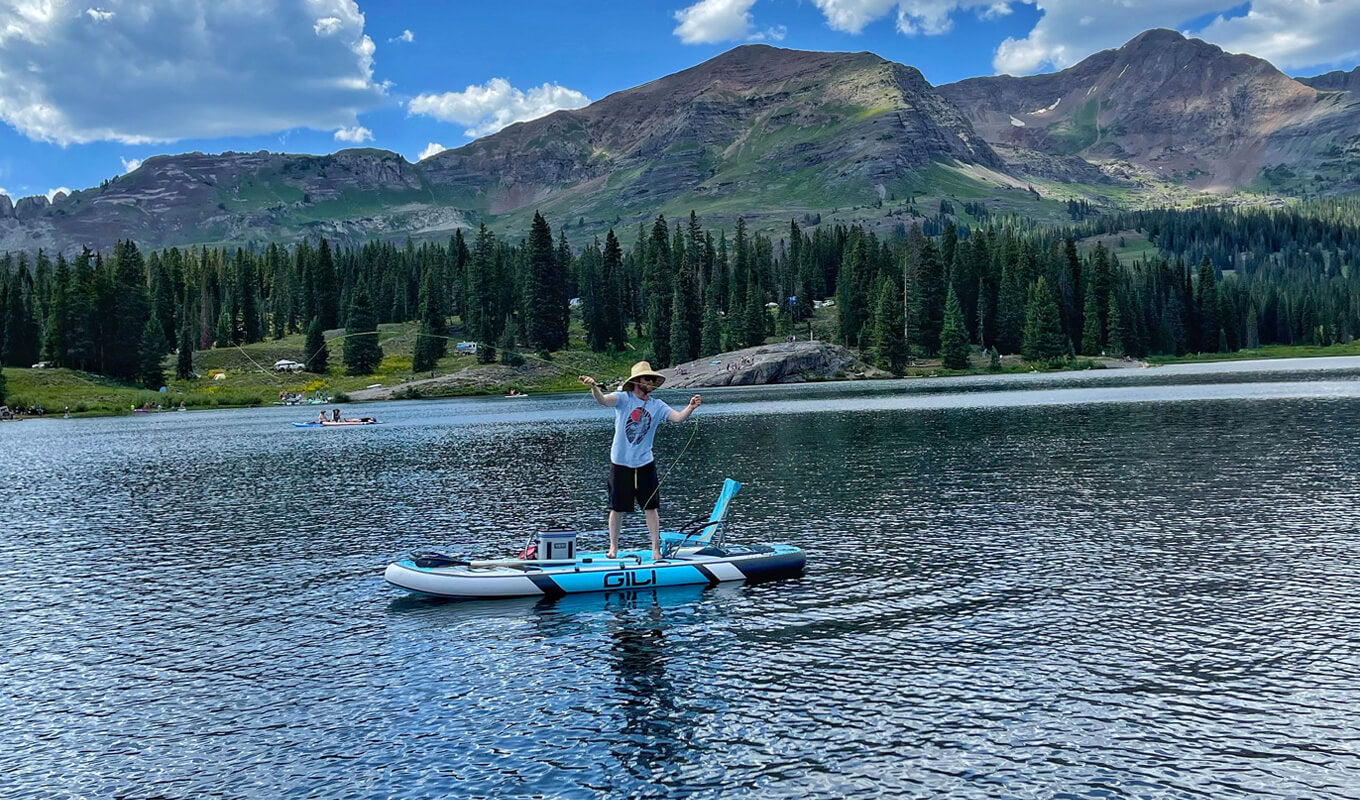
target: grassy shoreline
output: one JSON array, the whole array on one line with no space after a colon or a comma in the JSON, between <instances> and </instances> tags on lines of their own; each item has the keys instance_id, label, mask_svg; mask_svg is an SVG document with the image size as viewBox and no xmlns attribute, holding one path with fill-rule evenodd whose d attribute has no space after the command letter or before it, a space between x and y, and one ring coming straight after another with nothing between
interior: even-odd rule
<instances>
[{"instance_id":1,"label":"grassy shoreline","mask_svg":"<svg viewBox=\"0 0 1360 800\"><path fill-rule=\"evenodd\" d=\"M350 401L346 393L379 384L396 389L394 399L501 395L513 388L525 393L555 393L576 391L578 374L591 374L602 379L623 377L647 346L646 340L633 343L633 348L613 355L589 351L575 325L569 349L546 356L524 353L522 365L478 364L472 355L448 355L434 369L435 376L459 375L460 381L432 388L415 386L403 391L402 385L430 376L410 371L415 322L380 326L379 334L385 357L374 375L344 376L339 341L331 344L333 366L325 373L272 373L267 367L280 359L302 360L303 336L295 335L268 342L195 352L195 369L201 377L186 381L170 379L164 393L124 384L104 376L64 369L5 368L7 403L13 410L40 405L49 416L61 416L68 407L73 416L124 415L143 405L173 409L182 401L188 409L252 407L274 404L282 391L289 394L329 392L331 406ZM937 360L915 361L907 367L902 376L918 378L1103 368L1098 359L1078 358L1059 365L1027 362L1017 356L1005 356L999 370L992 370L989 359L975 352L968 370L945 370ZM1328 346L1270 346L1236 352L1147 357L1144 362L1156 365L1223 361L1360 355L1360 341ZM174 375L174 356L166 359L166 375ZM209 377L222 372L220 380Z\"/></svg>"}]
</instances>

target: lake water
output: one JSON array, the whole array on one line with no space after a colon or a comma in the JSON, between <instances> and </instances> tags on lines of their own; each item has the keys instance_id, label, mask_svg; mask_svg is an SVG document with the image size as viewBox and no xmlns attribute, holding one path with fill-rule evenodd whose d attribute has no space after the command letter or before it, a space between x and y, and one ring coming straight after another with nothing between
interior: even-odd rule
<instances>
[{"instance_id":1,"label":"lake water","mask_svg":"<svg viewBox=\"0 0 1360 800\"><path fill-rule=\"evenodd\" d=\"M707 511L725 475L742 480L729 541L788 541L809 551L807 575L782 582L539 601L441 602L411 598L381 581L384 564L419 548L484 556L510 553L537 527L601 528L612 413L580 395L363 405L385 424L357 429L292 429L316 413L301 407L0 424L0 617L4 622L0 795L9 798L278 798L952 797L1357 798L1360 783L1360 358L1079 373L710 390L693 421L658 433L664 519L675 523ZM646 541L635 514L624 544ZM690 393L660 392L678 406Z\"/></svg>"}]
</instances>

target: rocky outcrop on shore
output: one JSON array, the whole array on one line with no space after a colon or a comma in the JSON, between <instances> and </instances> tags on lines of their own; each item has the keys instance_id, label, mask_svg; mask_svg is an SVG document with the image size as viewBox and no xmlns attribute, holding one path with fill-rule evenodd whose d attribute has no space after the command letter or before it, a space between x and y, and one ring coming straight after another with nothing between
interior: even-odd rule
<instances>
[{"instance_id":1,"label":"rocky outcrop on shore","mask_svg":"<svg viewBox=\"0 0 1360 800\"><path fill-rule=\"evenodd\" d=\"M754 347L725 353L660 370L667 377L666 388L745 386L839 379L888 378L890 374L865 363L844 347L824 342L795 341ZM535 382L555 377L560 378L563 370L575 374L569 366L533 360L518 368L499 364L470 367L436 377L408 380L392 386L376 386L347 392L352 401L371 401L416 396L441 396L450 394L498 392L514 387L533 393ZM622 377L600 376L614 388Z\"/></svg>"},{"instance_id":2,"label":"rocky outcrop on shore","mask_svg":"<svg viewBox=\"0 0 1360 800\"><path fill-rule=\"evenodd\" d=\"M819 341L795 341L759 346L725 353L660 370L667 378L666 388L763 385L843 378L886 378L892 375L861 361L849 350L841 346Z\"/></svg>"}]
</instances>

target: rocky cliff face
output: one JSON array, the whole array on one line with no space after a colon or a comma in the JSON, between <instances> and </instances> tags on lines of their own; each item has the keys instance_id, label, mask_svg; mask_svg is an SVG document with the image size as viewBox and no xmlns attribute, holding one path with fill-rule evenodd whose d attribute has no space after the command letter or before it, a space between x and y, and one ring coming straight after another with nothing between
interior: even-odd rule
<instances>
[{"instance_id":1,"label":"rocky cliff face","mask_svg":"<svg viewBox=\"0 0 1360 800\"><path fill-rule=\"evenodd\" d=\"M1203 188L1225 188L1247 184L1264 164L1268 137L1317 113L1318 91L1286 76L1270 64L1253 56L1227 54L1217 47L1167 30L1154 30L1143 33L1119 49L1098 53L1070 68L1054 74L1020 78L1006 76L971 79L940 87L940 93L966 112L975 127L989 142L1056 155L1076 156L1093 162L1123 162L1143 168L1158 176Z\"/></svg>"},{"instance_id":2,"label":"rocky cliff face","mask_svg":"<svg viewBox=\"0 0 1360 800\"><path fill-rule=\"evenodd\" d=\"M660 371L667 379L664 387L668 389L725 386L742 386L792 383L848 377L865 378L892 377L889 373L864 363L846 348L826 342L797 341L749 348L701 359Z\"/></svg>"}]
</instances>

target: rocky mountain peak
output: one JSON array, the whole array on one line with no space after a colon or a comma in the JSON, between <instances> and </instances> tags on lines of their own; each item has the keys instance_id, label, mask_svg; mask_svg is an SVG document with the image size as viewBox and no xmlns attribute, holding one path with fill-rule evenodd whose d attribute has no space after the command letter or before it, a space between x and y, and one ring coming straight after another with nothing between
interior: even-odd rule
<instances>
[{"instance_id":1,"label":"rocky mountain peak","mask_svg":"<svg viewBox=\"0 0 1360 800\"><path fill-rule=\"evenodd\" d=\"M1338 70L1312 77L1295 78L1299 82L1317 89L1327 91L1360 91L1360 67L1347 71Z\"/></svg>"},{"instance_id":2,"label":"rocky mountain peak","mask_svg":"<svg viewBox=\"0 0 1360 800\"><path fill-rule=\"evenodd\" d=\"M1267 61L1248 55L1228 54L1216 46L1164 29L1146 31L1116 50L1102 51L1059 73L1022 78L975 78L940 87L940 92L968 115L975 128L993 145L1012 149L1016 153L1038 152L1106 163L1120 162L1138 170L1149 170L1162 178L1204 188L1237 185L1249 180L1260 166L1266 138L1299 115L1309 113L1317 92L1287 77Z\"/></svg>"}]
</instances>

